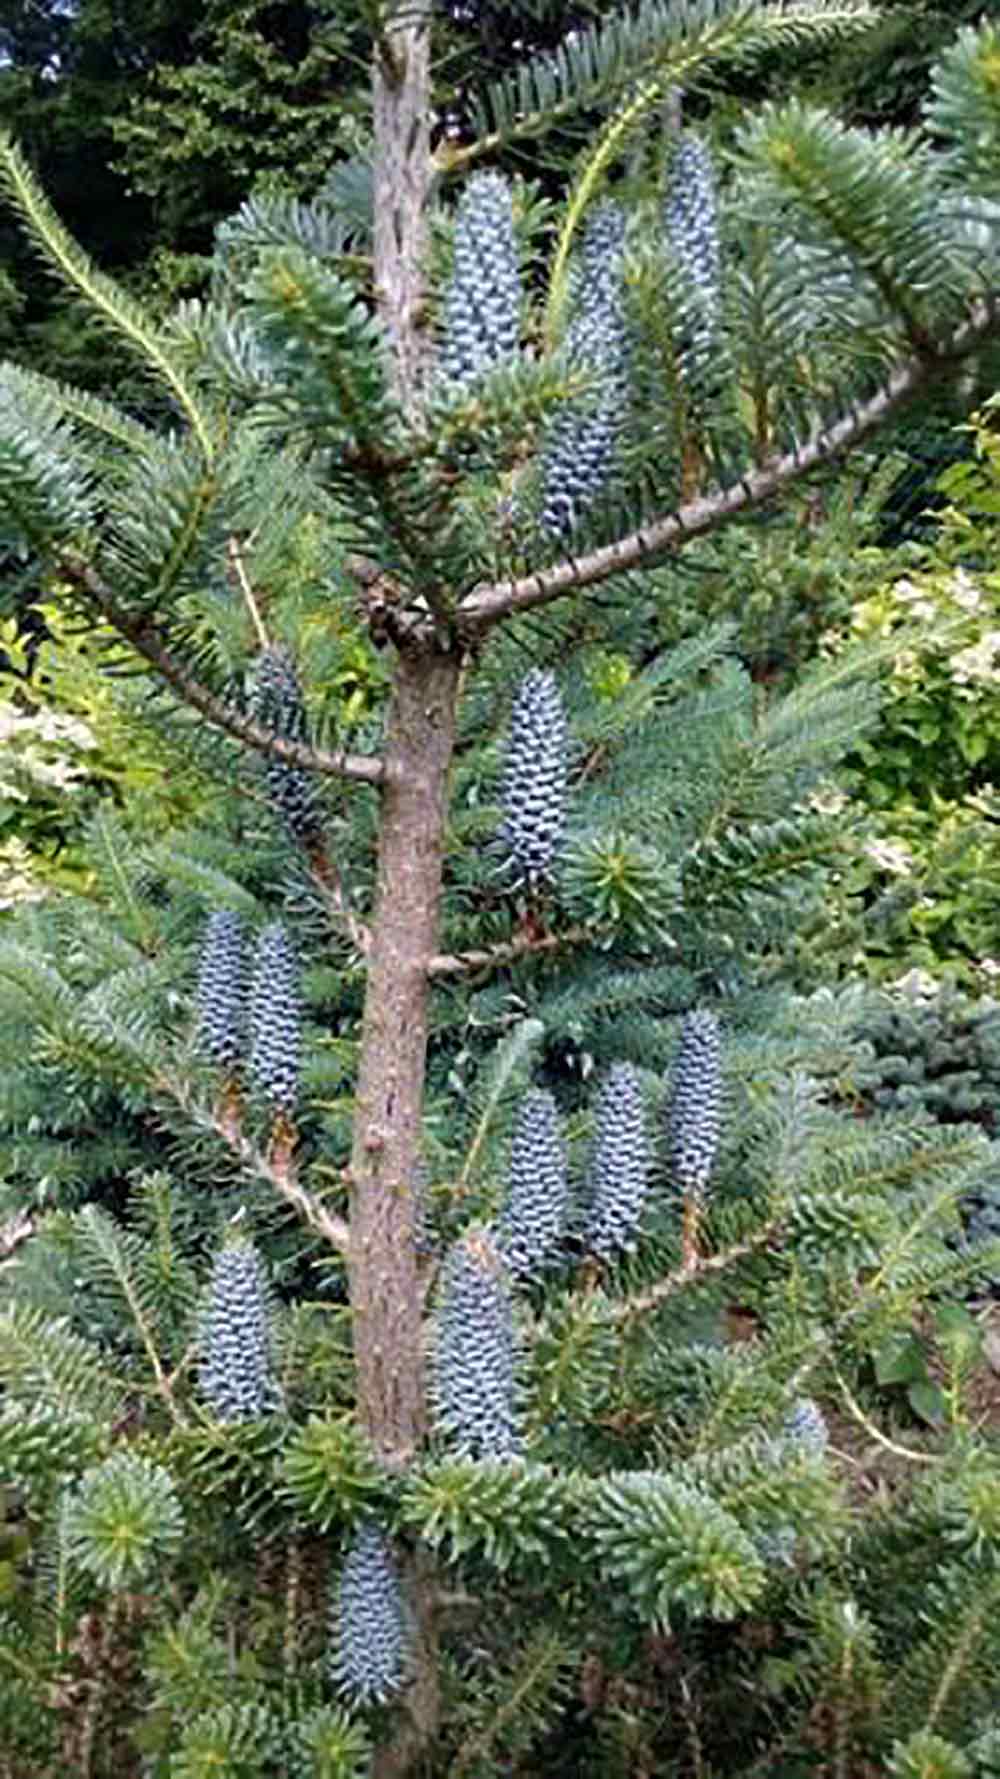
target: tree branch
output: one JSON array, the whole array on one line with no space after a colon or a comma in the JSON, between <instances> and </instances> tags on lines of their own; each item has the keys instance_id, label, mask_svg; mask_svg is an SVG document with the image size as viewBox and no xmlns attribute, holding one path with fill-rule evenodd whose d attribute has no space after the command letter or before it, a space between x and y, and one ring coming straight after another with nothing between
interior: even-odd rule
<instances>
[{"instance_id":1,"label":"tree branch","mask_svg":"<svg viewBox=\"0 0 1000 1779\"><path fill-rule=\"evenodd\" d=\"M564 946L586 943L594 936L590 929L580 926L555 934L547 934L541 937L525 934L488 948L452 954L437 954L430 959L427 966L427 975L432 980L463 975L500 967L521 957L554 951Z\"/></svg>"},{"instance_id":2,"label":"tree branch","mask_svg":"<svg viewBox=\"0 0 1000 1779\"><path fill-rule=\"evenodd\" d=\"M247 571L242 540L235 535L231 535L227 544L227 561L231 576L242 596L261 649L270 648L270 640Z\"/></svg>"},{"instance_id":3,"label":"tree branch","mask_svg":"<svg viewBox=\"0 0 1000 1779\"><path fill-rule=\"evenodd\" d=\"M518 579L478 586L461 601L456 614L456 630L471 641L507 616L533 609L624 572L647 566L696 537L710 534L731 519L762 504L811 471L825 465L873 431L939 373L970 354L989 337L1000 333L1000 292L993 292L973 305L968 319L932 352L920 353L903 362L875 394L804 443L724 489L685 503L676 512L656 519L617 541Z\"/></svg>"},{"instance_id":4,"label":"tree branch","mask_svg":"<svg viewBox=\"0 0 1000 1779\"><path fill-rule=\"evenodd\" d=\"M115 629L155 669L181 699L197 710L209 723L260 752L317 773L377 785L382 781L383 767L380 757L327 751L272 734L253 719L236 710L191 675L173 655L163 634L149 618L124 611L100 575L89 565L71 556L60 561L60 571L82 588Z\"/></svg>"},{"instance_id":5,"label":"tree branch","mask_svg":"<svg viewBox=\"0 0 1000 1779\"><path fill-rule=\"evenodd\" d=\"M354 914L347 899L341 876L328 851L324 849L313 854L310 861L313 879L331 916L343 927L345 935L360 957L367 957L371 946L371 931L364 921Z\"/></svg>"},{"instance_id":6,"label":"tree branch","mask_svg":"<svg viewBox=\"0 0 1000 1779\"><path fill-rule=\"evenodd\" d=\"M664 1277L646 1291L625 1299L610 1307L609 1318L616 1325L626 1324L637 1316L650 1312L688 1286L727 1269L741 1259L767 1245L780 1230L781 1220L775 1216L753 1235L725 1250L706 1258L697 1258Z\"/></svg>"},{"instance_id":7,"label":"tree branch","mask_svg":"<svg viewBox=\"0 0 1000 1779\"><path fill-rule=\"evenodd\" d=\"M291 1145L285 1136L277 1142L272 1157L265 1156L243 1133L238 1116L233 1115L231 1107L213 1111L201 1104L183 1083L160 1073L155 1082L156 1088L173 1100L196 1125L209 1130L221 1138L234 1156L249 1173L264 1178L291 1205L306 1224L333 1247L346 1256L350 1248L350 1230L345 1220L328 1212L299 1181L291 1156Z\"/></svg>"}]
</instances>

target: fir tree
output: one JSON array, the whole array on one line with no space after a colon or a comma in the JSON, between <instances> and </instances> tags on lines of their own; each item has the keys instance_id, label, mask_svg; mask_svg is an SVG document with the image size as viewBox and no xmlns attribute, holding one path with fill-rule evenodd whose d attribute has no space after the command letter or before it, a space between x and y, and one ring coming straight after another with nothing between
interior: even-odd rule
<instances>
[{"instance_id":1,"label":"fir tree","mask_svg":"<svg viewBox=\"0 0 1000 1779\"><path fill-rule=\"evenodd\" d=\"M0 539L77 616L110 628L174 702L141 705L208 786L198 830L186 837L95 827L93 896L26 909L0 947L3 1142L0 1453L17 1575L0 1620L0 1743L29 1774L155 1764L175 1772L263 1771L284 1759L381 1776L555 1765L568 1774L709 1767L742 1778L784 1765L913 1771L985 1761L994 1731L1000 1476L974 1407L981 1329L965 1303L1000 1257L962 1244L959 1207L996 1165L989 1137L912 1118L855 1118L857 994L809 982L790 942L824 919L827 869L845 844L818 791L873 715L867 662L821 662L785 695L762 696L720 626L659 647L680 554L824 468L997 337L1000 238L987 170L1000 167L996 30L963 33L940 69L934 139L867 136L799 103L764 108L740 128L718 183L718 354L693 406L662 188L666 96L726 61L859 31L856 5L640 7L578 26L471 105L469 134L432 145L431 6L381 10L374 35L370 209L255 199L226 228L214 298L156 320L69 240L14 145L0 147L4 190L44 258L144 365L157 393L142 415L11 367L0 374ZM526 279L516 298L505 187L466 184L482 162L538 137L573 153L565 202L525 195ZM199 990L196 955L213 908L258 932L245 1061L259 1103L219 1109L209 1061L231 1071L238 1043L236 927L216 916ZM893 1523L845 1489L840 1437L823 1449L809 1399L897 1467ZM571 1174L595 1138L587 1257L551 1268L564 1175L552 1103L565 1118ZM217 1249L219 1225L246 1203L281 1296L270 1311L249 1249ZM691 281L716 287L715 226L702 205L687 241ZM647 1155L643 1100L674 1056L665 1145ZM902 1428L873 1382L913 1365L927 1361ZM451 293L430 291L431 242L452 230ZM510 859L517 901L497 886L497 830ZM242 769L248 749L275 769L260 792ZM720 1121L721 1028L727 1032L725 1141ZM428 1216L447 1248L439 1265L423 1236ZM332 1540L349 1553L329 1599ZM267 654L263 617L295 655ZM506 771L496 734L514 705ZM789 1529L793 1564L766 1556ZM305 791L334 778L339 805ZM585 115L593 141L562 134Z\"/></svg>"}]
</instances>

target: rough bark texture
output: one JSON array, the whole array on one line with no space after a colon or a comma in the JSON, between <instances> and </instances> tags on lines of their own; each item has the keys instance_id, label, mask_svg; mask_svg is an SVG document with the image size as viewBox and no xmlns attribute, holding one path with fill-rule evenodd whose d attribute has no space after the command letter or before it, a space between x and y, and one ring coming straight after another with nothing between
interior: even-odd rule
<instances>
[{"instance_id":1,"label":"rough bark texture","mask_svg":"<svg viewBox=\"0 0 1000 1779\"><path fill-rule=\"evenodd\" d=\"M430 135L430 0L411 0L401 11L401 20L376 51L373 80L373 106L376 149L374 168L374 257L376 298L391 348L394 384L403 407L412 411L419 399L423 345L422 313L426 249L426 208L431 172Z\"/></svg>"},{"instance_id":2,"label":"rough bark texture","mask_svg":"<svg viewBox=\"0 0 1000 1779\"><path fill-rule=\"evenodd\" d=\"M423 1302L415 1245L415 1180L420 1151L427 1037L428 963L436 951L448 788L460 670L459 659L431 644L399 654L387 724L376 899L372 926L355 1111L349 1265L359 1417L386 1468L399 1470L415 1457L425 1426ZM399 1560L411 1622L410 1680L391 1735L374 1751L372 1779L400 1779L412 1772L436 1734L439 1709L433 1581L428 1557L419 1550Z\"/></svg>"},{"instance_id":3,"label":"rough bark texture","mask_svg":"<svg viewBox=\"0 0 1000 1779\"><path fill-rule=\"evenodd\" d=\"M398 1471L414 1458L425 1430L423 1296L416 1260L414 1191L421 1136L427 1032L428 964L436 950L449 774L459 682L459 659L431 640L413 635L400 641L385 738L377 888L367 955L368 975L355 1103L349 1267L359 1418L383 1464ZM403 409L413 414L420 406L424 350L423 319L427 200L430 180L430 0L407 0L376 49L373 74L374 160L374 287L389 352L392 382ZM411 1624L410 1681L390 1733L373 1754L372 1779L401 1779L415 1769L435 1737L439 1713L433 1577L426 1552L398 1553Z\"/></svg>"},{"instance_id":4,"label":"rough bark texture","mask_svg":"<svg viewBox=\"0 0 1000 1779\"><path fill-rule=\"evenodd\" d=\"M459 669L458 658L431 645L399 654L387 727L376 899L372 929L357 1088L353 1155L350 1272L359 1411L373 1446L387 1467L400 1468L412 1458L424 1429L421 1296L414 1240L414 1174L419 1157L427 1030L428 964L436 949L448 778L453 741Z\"/></svg>"}]
</instances>

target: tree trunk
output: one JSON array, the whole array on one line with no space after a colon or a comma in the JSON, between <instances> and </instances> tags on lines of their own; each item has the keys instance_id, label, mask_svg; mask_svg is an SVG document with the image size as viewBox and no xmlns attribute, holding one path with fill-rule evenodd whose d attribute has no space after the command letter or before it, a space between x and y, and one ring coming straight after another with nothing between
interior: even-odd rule
<instances>
[{"instance_id":1,"label":"tree trunk","mask_svg":"<svg viewBox=\"0 0 1000 1779\"><path fill-rule=\"evenodd\" d=\"M357 1084L352 1173L350 1272L359 1415L378 1456L394 1470L409 1463L421 1440L424 1426L422 1302L415 1247L415 1174L420 1157L427 1027L428 963L436 951L449 769L453 745L459 658L432 643L400 651L387 724L377 883Z\"/></svg>"},{"instance_id":2,"label":"tree trunk","mask_svg":"<svg viewBox=\"0 0 1000 1779\"><path fill-rule=\"evenodd\" d=\"M383 1465L398 1472L416 1457L425 1429L423 1297L415 1247L417 1169L420 1159L427 1036L428 967L437 945L449 774L458 695L459 659L448 646L415 634L400 639L383 752L378 868L355 1104L349 1270L359 1419ZM412 416L420 406L424 348L423 299L426 246L426 209L430 178L430 0L409 0L376 48L373 73L374 159L374 287L388 347L393 386L403 409ZM374 1753L372 1779L400 1779L412 1772L435 1736L440 1711L434 1617L435 1579L429 1555L418 1548L399 1561L412 1632L407 1690L391 1732Z\"/></svg>"},{"instance_id":3,"label":"tree trunk","mask_svg":"<svg viewBox=\"0 0 1000 1779\"><path fill-rule=\"evenodd\" d=\"M458 657L431 643L399 654L386 729L377 883L356 1094L349 1269L359 1418L386 1468L401 1470L416 1455L425 1427L423 1302L415 1245L415 1183L420 1154L427 1035L428 965L437 948L448 787L460 671ZM436 1732L439 1705L434 1615L435 1581L427 1556L418 1550L400 1563L412 1631L407 1691L393 1733L375 1752L372 1779L401 1779L412 1770Z\"/></svg>"},{"instance_id":4,"label":"tree trunk","mask_svg":"<svg viewBox=\"0 0 1000 1779\"><path fill-rule=\"evenodd\" d=\"M426 209L431 173L430 136L430 0L411 0L401 11L401 23L389 27L385 40L376 47L373 78L373 113L376 149L374 168L374 263L376 299L390 345L394 385L403 408L411 413L419 403L424 337L423 300L426 248Z\"/></svg>"}]
</instances>

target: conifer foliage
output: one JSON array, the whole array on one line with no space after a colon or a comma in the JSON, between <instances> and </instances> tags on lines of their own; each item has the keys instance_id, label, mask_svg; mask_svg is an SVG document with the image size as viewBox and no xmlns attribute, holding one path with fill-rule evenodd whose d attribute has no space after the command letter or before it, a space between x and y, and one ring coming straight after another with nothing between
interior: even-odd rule
<instances>
[{"instance_id":1,"label":"conifer foliage","mask_svg":"<svg viewBox=\"0 0 1000 1779\"><path fill-rule=\"evenodd\" d=\"M254 199L227 225L210 294L160 319L91 263L60 225L17 147L0 138L0 185L42 256L156 385L134 410L0 366L0 556L163 686L157 701L116 670L107 681L132 722L155 722L206 785L194 831L161 836L147 819L95 822L92 887L3 916L0 985L0 1750L17 1774L141 1772L163 1779L289 1772L345 1779L550 1771L555 1779L682 1773L988 1773L1000 1654L1000 1466L981 1425L983 1314L1000 1251L964 1242L960 1207L997 1173L993 1137L902 1111L857 1119L859 992L813 964L831 860L845 841L821 791L873 718L869 661L818 661L789 692L753 684L725 626L700 626L667 651L680 579L714 531L755 519L1000 337L1000 34L990 25L960 37L935 88L934 139L869 136L797 101L747 116L713 182L708 159L720 71L866 29L860 0L692 0L573 10L574 28L467 108L479 136L433 139L435 7L356 7L373 26L372 135L318 200ZM508 156L543 138L553 162L545 193L507 183ZM679 80L698 88L699 136L674 141L664 115ZM318 783L339 784L336 867L322 847ZM243 933L256 935L243 1027ZM892 1489L856 1483L885 1462Z\"/></svg>"},{"instance_id":2,"label":"conifer foliage","mask_svg":"<svg viewBox=\"0 0 1000 1779\"><path fill-rule=\"evenodd\" d=\"M784 1429L786 1437L814 1453L823 1453L829 1441L829 1431L821 1409L811 1398L798 1398L785 1418Z\"/></svg>"}]
</instances>

